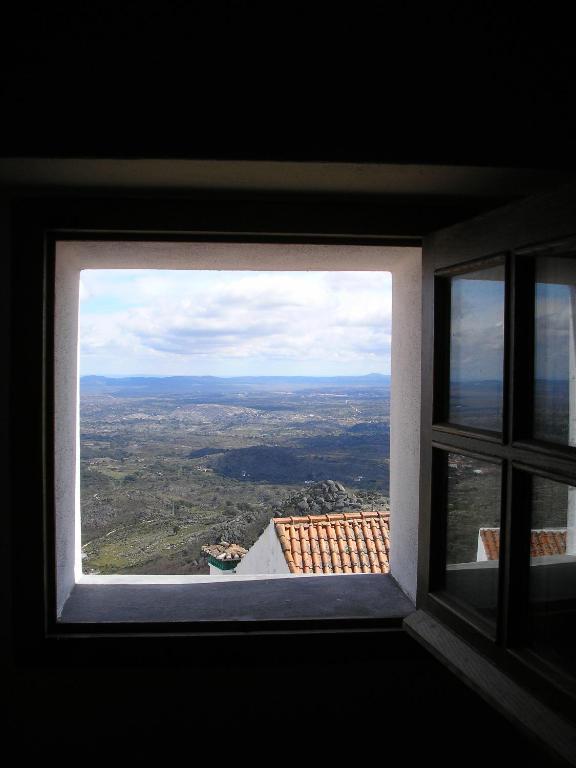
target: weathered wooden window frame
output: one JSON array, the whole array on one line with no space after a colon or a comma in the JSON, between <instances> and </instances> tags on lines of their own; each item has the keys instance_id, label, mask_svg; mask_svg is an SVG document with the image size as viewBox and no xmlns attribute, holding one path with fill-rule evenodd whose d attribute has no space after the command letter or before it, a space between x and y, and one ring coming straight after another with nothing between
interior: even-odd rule
<instances>
[{"instance_id":1,"label":"weathered wooden window frame","mask_svg":"<svg viewBox=\"0 0 576 768\"><path fill-rule=\"evenodd\" d=\"M576 257L576 236L568 237L518 248L505 248L483 254L481 243L472 247L469 257L456 256L434 263L424 249L423 278L431 288L424 301L423 330L429 317L434 319L429 331L424 330L423 347L430 345L431 354L423 353L423 440L421 488L421 543L418 606L455 631L502 670L540 691L548 701L559 701L561 708L572 716L576 715L576 682L529 647L527 626L530 524L531 493L529 475L539 476L576 486L576 448L532 438L530 418L533 403L534 309L534 259L543 255ZM450 323L449 281L452 276L464 274L499 263L505 263L505 330L503 384L503 428L500 434L448 423L447 412ZM438 457L447 451L501 464L502 468L498 619L495 628L443 592L442 579L445 565L446 497L446 470ZM499 211L485 216L486 231L490 232L490 216L497 218ZM479 222L473 233L481 231Z\"/></svg>"}]
</instances>

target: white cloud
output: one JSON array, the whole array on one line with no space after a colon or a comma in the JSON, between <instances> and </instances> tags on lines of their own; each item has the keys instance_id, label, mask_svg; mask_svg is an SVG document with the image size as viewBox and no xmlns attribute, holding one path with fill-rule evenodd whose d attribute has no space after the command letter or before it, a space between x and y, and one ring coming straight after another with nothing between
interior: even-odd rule
<instances>
[{"instance_id":1,"label":"white cloud","mask_svg":"<svg viewBox=\"0 0 576 768\"><path fill-rule=\"evenodd\" d=\"M92 271L82 273L81 300L81 346L84 372L94 373L99 361L119 358L116 368L125 372L131 359L133 373L144 372L153 364L163 373L222 371L230 360L230 375L237 371L242 360L247 372L262 373L273 363L295 373L301 370L334 373L339 366L352 372L389 371L391 316L391 279L388 273L173 272L137 270Z\"/></svg>"}]
</instances>

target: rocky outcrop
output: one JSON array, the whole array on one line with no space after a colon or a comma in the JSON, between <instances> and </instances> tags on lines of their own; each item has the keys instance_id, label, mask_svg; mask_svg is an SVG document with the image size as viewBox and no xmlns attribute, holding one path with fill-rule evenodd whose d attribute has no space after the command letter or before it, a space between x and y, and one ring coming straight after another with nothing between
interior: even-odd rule
<instances>
[{"instance_id":1,"label":"rocky outcrop","mask_svg":"<svg viewBox=\"0 0 576 768\"><path fill-rule=\"evenodd\" d=\"M311 484L285 501L275 512L274 517L324 514L358 510L363 507L363 503L355 494L348 491L341 483L331 480L327 480Z\"/></svg>"}]
</instances>

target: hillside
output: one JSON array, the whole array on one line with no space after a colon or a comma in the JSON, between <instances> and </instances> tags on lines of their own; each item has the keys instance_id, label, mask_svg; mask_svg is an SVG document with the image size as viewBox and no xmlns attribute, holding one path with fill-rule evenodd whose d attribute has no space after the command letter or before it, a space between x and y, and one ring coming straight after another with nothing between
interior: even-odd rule
<instances>
[{"instance_id":1,"label":"hillside","mask_svg":"<svg viewBox=\"0 0 576 768\"><path fill-rule=\"evenodd\" d=\"M122 551L124 560L122 567L114 569L114 573L180 573L197 574L208 573L207 559L201 550L203 545L217 543L222 540L240 544L247 549L256 541L273 517L281 517L375 509L384 510L389 508L388 497L376 492L360 491L356 493L349 491L340 483L328 480L307 486L283 498L279 498L265 508L256 509L249 505L228 520L219 522L206 521L203 529L192 531L180 526L167 517L161 524L150 522L133 526L121 526L83 546L85 556L94 562L106 562L106 558L117 557ZM91 568L89 572L113 572L106 569Z\"/></svg>"},{"instance_id":2,"label":"hillside","mask_svg":"<svg viewBox=\"0 0 576 768\"><path fill-rule=\"evenodd\" d=\"M389 474L389 384L386 377L360 377L363 383L355 388L347 384L305 379L306 388L286 390L286 380L267 382L265 376L226 393L190 391L189 379L206 387L206 377L185 377L186 393L136 393L132 378L123 394L81 392L81 511L84 570L91 573L197 573L206 570L200 558L200 545L216 541L220 535L250 546L272 515L299 504L309 486L330 480L341 484L363 503L369 503L371 494L380 501L388 496ZM123 381L98 378L97 385L124 387ZM141 386L157 387L161 379L146 379Z\"/></svg>"}]
</instances>

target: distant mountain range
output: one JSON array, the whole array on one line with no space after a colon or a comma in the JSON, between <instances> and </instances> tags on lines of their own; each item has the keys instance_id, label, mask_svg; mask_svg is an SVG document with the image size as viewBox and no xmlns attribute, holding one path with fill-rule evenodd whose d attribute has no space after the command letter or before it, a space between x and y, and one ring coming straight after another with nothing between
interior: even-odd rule
<instances>
[{"instance_id":1,"label":"distant mountain range","mask_svg":"<svg viewBox=\"0 0 576 768\"><path fill-rule=\"evenodd\" d=\"M358 376L324 377L292 376L251 376L224 378L213 376L187 376L149 377L139 376L120 378L115 378L100 376L83 376L80 380L81 393L86 394L110 394L131 397L176 394L195 394L199 392L218 392L225 393L236 392L240 389L244 391L276 391L287 390L291 391L330 388L390 387L390 376L376 373L366 375Z\"/></svg>"}]
</instances>

